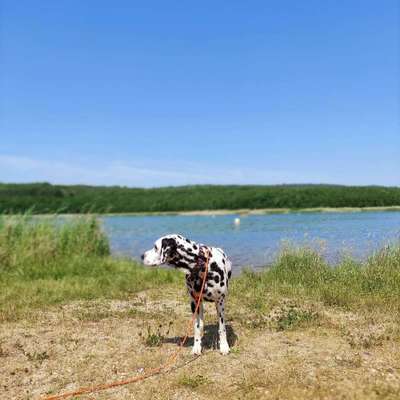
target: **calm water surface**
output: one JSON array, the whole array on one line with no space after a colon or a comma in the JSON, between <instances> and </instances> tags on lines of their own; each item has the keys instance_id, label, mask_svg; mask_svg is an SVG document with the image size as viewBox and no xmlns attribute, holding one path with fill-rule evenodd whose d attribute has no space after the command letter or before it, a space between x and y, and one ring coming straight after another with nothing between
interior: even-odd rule
<instances>
[{"instance_id":1,"label":"calm water surface","mask_svg":"<svg viewBox=\"0 0 400 400\"><path fill-rule=\"evenodd\" d=\"M236 273L246 266L258 269L272 262L282 245L287 242L297 245L308 245L320 251L332 263L336 263L345 255L351 255L358 259L364 259L379 247L400 240L400 212L385 212L320 213L297 213L266 215L253 215L245 216L231 215L209 216L111 216L103 217L105 229L110 238L113 253L138 259L143 252L152 247L155 240L168 233L179 233L198 242L221 247L225 250L233 262ZM235 217L240 217L241 224L237 227L234 222Z\"/></svg>"}]
</instances>

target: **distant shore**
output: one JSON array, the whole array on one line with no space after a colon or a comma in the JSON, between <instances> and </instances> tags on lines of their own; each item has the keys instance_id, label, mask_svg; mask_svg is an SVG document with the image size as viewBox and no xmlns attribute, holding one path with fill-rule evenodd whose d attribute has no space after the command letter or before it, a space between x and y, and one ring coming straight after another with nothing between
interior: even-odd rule
<instances>
[{"instance_id":1,"label":"distant shore","mask_svg":"<svg viewBox=\"0 0 400 400\"><path fill-rule=\"evenodd\" d=\"M109 213L93 213L93 215L106 216L172 216L176 215L189 216L209 216L232 215L254 215L277 214L302 213L340 213L363 212L390 211L400 211L400 206L388 206L386 207L336 207L338 208L328 207L302 208L298 209L282 208L245 209L228 210L230 209L208 210L180 211L169 211L139 212ZM92 215L92 213L81 214L79 213L60 213L55 215L69 216ZM48 213L50 214L35 214L35 216L50 216L55 214Z\"/></svg>"},{"instance_id":2,"label":"distant shore","mask_svg":"<svg viewBox=\"0 0 400 400\"><path fill-rule=\"evenodd\" d=\"M52 185L44 183L18 184L0 184L0 214L16 213L41 214L68 214L81 213L121 215L210 215L233 214L254 214L304 212L345 212L377 210L398 210L400 206L400 187L324 185L309 184L283 185L202 185L152 188L148 189L141 188L88 186L76 185Z\"/></svg>"},{"instance_id":3,"label":"distant shore","mask_svg":"<svg viewBox=\"0 0 400 400\"><path fill-rule=\"evenodd\" d=\"M344 212L357 212L380 211L400 211L400 206L391 206L389 207L345 207L331 208L327 207L305 208L298 209L282 208L247 209L227 210L228 209L214 210L199 210L191 211L169 212L156 212L132 213L131 215L137 214L138 215L190 215L198 216L227 215L252 215L275 214L302 213L321 213ZM104 215L120 215L119 214L111 214Z\"/></svg>"}]
</instances>

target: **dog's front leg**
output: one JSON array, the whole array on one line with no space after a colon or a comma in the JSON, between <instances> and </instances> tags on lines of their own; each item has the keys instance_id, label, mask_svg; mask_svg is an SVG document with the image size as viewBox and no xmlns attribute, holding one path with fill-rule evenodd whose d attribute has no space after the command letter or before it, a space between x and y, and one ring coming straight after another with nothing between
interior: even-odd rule
<instances>
[{"instance_id":1,"label":"dog's front leg","mask_svg":"<svg viewBox=\"0 0 400 400\"><path fill-rule=\"evenodd\" d=\"M220 350L221 354L226 355L230 352L230 349L227 340L226 329L225 325L224 312L224 299L220 299L220 300L216 302L216 307L218 316L219 324L219 332Z\"/></svg>"},{"instance_id":2,"label":"dog's front leg","mask_svg":"<svg viewBox=\"0 0 400 400\"><path fill-rule=\"evenodd\" d=\"M201 338L203 330L204 325L203 314L203 303L201 302L199 306L199 309L197 313L196 312L196 317L194 321L194 344L192 350L192 354L196 355L200 355L201 353L202 348L201 343ZM192 300L191 303L191 309L194 314L195 310L196 305L194 300Z\"/></svg>"}]
</instances>

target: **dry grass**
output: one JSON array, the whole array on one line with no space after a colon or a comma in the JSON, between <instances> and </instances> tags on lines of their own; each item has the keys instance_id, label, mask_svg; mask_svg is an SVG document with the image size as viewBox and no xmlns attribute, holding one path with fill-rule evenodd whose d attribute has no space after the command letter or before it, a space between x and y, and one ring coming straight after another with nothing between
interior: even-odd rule
<instances>
[{"instance_id":1,"label":"dry grass","mask_svg":"<svg viewBox=\"0 0 400 400\"><path fill-rule=\"evenodd\" d=\"M168 374L150 378L144 382L81 397L85 399L260 399L398 399L400 395L400 339L398 322L383 314L372 311L348 312L316 302L299 302L295 305L286 299L266 301L271 310L263 324L251 326L246 319L233 317L235 313L244 316L244 310L233 309L234 301L228 305L229 338L233 352L228 356L222 356L213 349L216 344L215 312L211 306L206 307L205 353L198 359L191 358L189 346L184 349L176 369ZM2 324L0 330L0 398L34 399L46 394L71 390L83 385L102 383L142 373L143 369L159 365L176 349L179 339L183 334L190 312L183 289L170 289L162 299L158 290L150 290L134 295L125 301L109 300L74 302L44 311L37 311L26 319ZM157 332L161 324L164 329L156 345L150 345L144 339L148 332ZM305 319L291 316L296 309L295 315L306 315ZM287 319L295 322L275 323Z\"/></svg>"}]
</instances>

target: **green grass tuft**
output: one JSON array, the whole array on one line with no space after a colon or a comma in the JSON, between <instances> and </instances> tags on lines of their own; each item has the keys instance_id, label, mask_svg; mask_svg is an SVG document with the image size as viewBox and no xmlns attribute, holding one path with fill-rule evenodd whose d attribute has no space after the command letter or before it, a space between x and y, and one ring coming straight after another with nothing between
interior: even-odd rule
<instances>
[{"instance_id":1,"label":"green grass tuft","mask_svg":"<svg viewBox=\"0 0 400 400\"><path fill-rule=\"evenodd\" d=\"M179 385L192 389L195 389L203 385L211 383L210 382L210 380L206 377L198 374L193 376L191 375L182 375L178 380Z\"/></svg>"},{"instance_id":2,"label":"green grass tuft","mask_svg":"<svg viewBox=\"0 0 400 400\"><path fill-rule=\"evenodd\" d=\"M266 297L271 295L284 296L291 298L311 298L322 302L327 305L351 308L355 306L374 307L378 305L392 308L400 312L400 245L392 245L384 248L374 254L364 262L359 262L346 258L336 267L329 266L315 250L305 248L285 247L272 267L260 273L247 271L240 277L233 282L232 289L233 294L239 297L241 292L243 297L251 308L260 312L268 311Z\"/></svg>"},{"instance_id":3,"label":"green grass tuft","mask_svg":"<svg viewBox=\"0 0 400 400\"><path fill-rule=\"evenodd\" d=\"M171 270L145 268L129 260L115 259L109 256L109 243L98 221L93 218L81 217L61 223L56 220L34 220L28 216L20 217L3 217L0 226L0 320L17 318L32 308L41 308L47 305L65 303L73 300L105 298L117 298L126 297L135 292L154 286L177 282L179 274Z\"/></svg>"},{"instance_id":4,"label":"green grass tuft","mask_svg":"<svg viewBox=\"0 0 400 400\"><path fill-rule=\"evenodd\" d=\"M67 223L54 219L38 219L28 215L19 216L1 217L0 222L0 272L11 272L31 278L37 278L47 274L52 274L56 273L47 267L56 262L77 257L100 257L110 255L110 250L108 240L102 230L98 221L93 217L87 217L75 218Z\"/></svg>"}]
</instances>

